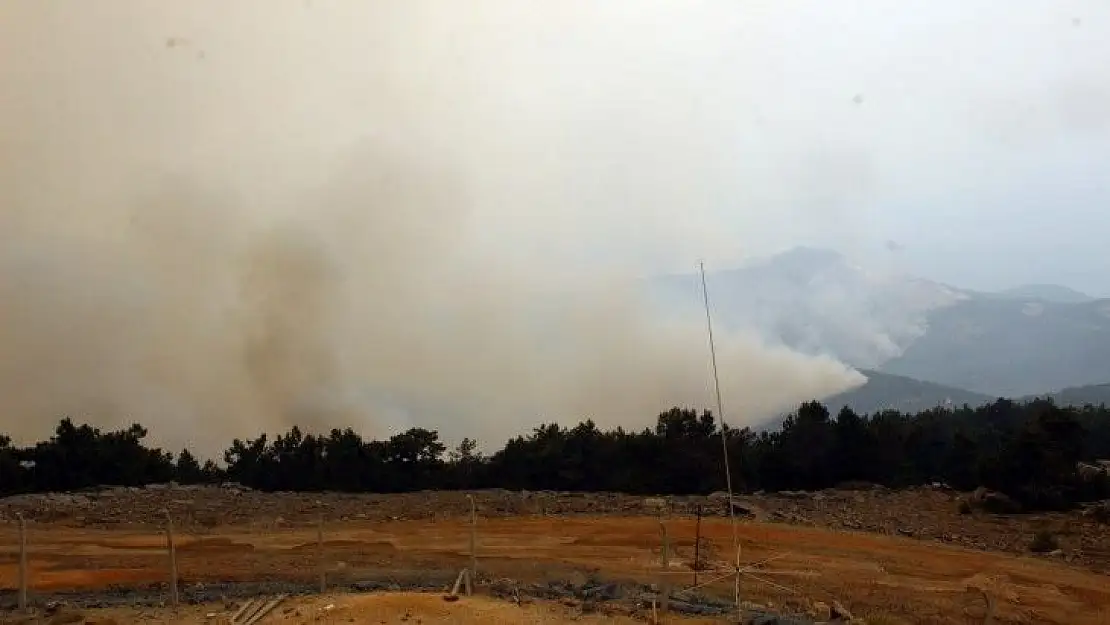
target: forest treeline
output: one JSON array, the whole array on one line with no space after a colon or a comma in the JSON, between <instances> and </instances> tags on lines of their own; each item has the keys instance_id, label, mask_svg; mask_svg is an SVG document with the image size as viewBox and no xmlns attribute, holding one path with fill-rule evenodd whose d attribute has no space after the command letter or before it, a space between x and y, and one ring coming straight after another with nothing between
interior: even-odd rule
<instances>
[{"instance_id":1,"label":"forest treeline","mask_svg":"<svg viewBox=\"0 0 1110 625\"><path fill-rule=\"evenodd\" d=\"M209 460L202 464L188 449L175 454L143 444L148 431L140 425L107 432L63 418L50 439L27 447L13 446L9 437L0 436L0 493L74 490L104 485L139 485L162 482L196 483L233 481L261 490L398 492L428 489L508 489L693 494L725 489L720 427L711 412L674 408L658 416L655 426L641 431L603 430L588 420L571 427L545 423L489 455L481 454L475 441L467 439L450 451L435 431L416 427L383 440L365 440L351 428L313 435L295 427L283 434L232 441L219 465ZM1081 474L1076 463L1110 457L1110 407L1062 407L1043 399L1021 404L1002 399L981 407L940 408L913 415L893 411L861 416L846 408L834 416L818 401L804 403L776 430L727 429L728 455L737 492L820 489L851 481L902 487L940 482L965 491L983 486L1008 494L1029 509L1062 508L1081 501L1108 496L1106 480Z\"/></svg>"}]
</instances>

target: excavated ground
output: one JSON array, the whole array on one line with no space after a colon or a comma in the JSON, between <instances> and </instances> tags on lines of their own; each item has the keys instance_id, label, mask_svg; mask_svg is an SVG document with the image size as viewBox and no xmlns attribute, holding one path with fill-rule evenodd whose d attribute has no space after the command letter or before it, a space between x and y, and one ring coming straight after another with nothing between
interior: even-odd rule
<instances>
[{"instance_id":1,"label":"excavated ground","mask_svg":"<svg viewBox=\"0 0 1110 625\"><path fill-rule=\"evenodd\" d=\"M119 610L141 610L144 620L169 618L153 608L166 599L167 559L160 522L167 507L176 521L181 594L189 602L207 605L249 595L310 591L318 583L316 521L325 515L323 560L330 586L355 590L441 591L469 561L468 503L462 494L440 493L388 496L263 494L241 489L160 488L74 495L35 496L0 500L0 546L0 604L12 605L18 577L16 512L28 518L32 596L38 605L58 601L75 608L115 611L120 623ZM1095 570L1102 560L1075 554L1092 540L1081 516L1011 517L960 515L946 493L919 491L915 511L897 520L893 531L848 531L819 527L814 518L868 519L879 514L863 509L880 498L868 492L860 505L853 494L814 496L789 495L780 509L766 499L746 501L764 521L746 520L738 526L741 561L752 570L742 578L741 595L753 607L781 613L819 612L838 602L859 618L897 616L911 623L982 623L985 593L997 603L995 623L1110 623L1110 579ZM502 597L561 601L559 608L583 616L607 609L613 615L645 618L660 581L660 520L655 511L659 503L641 498L496 492L477 494L480 592ZM676 590L691 586L697 520L684 515L683 499L663 515L671 546L671 582ZM726 519L711 516L701 521L701 557L719 570L734 558L732 529ZM720 615L734 591L729 580L674 599L678 612L709 617ZM1049 556L1015 555L1033 529L1047 524L1055 528L1068 552ZM1008 534L1007 553L943 543L923 527L957 527L989 547ZM801 502L819 513L791 523L776 521L775 512L792 505L804 516ZM290 603L285 618L317 599L305 598ZM716 577L712 571L701 571L700 582ZM907 496L889 492L888 504ZM306 620L320 614L304 607Z\"/></svg>"}]
</instances>

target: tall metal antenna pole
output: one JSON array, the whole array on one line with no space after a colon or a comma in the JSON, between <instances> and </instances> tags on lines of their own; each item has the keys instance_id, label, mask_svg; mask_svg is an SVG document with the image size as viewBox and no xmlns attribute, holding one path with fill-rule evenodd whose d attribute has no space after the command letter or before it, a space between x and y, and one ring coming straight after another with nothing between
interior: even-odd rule
<instances>
[{"instance_id":1,"label":"tall metal antenna pole","mask_svg":"<svg viewBox=\"0 0 1110 625\"><path fill-rule=\"evenodd\" d=\"M720 428L728 497L728 511L733 532L734 550L738 549L738 533L735 520L735 513L733 503L733 491L728 451L726 430L727 428L724 415L722 398L720 386L710 306L705 274L704 262L699 262L699 266L703 298L705 309L710 350L714 388Z\"/></svg>"}]
</instances>

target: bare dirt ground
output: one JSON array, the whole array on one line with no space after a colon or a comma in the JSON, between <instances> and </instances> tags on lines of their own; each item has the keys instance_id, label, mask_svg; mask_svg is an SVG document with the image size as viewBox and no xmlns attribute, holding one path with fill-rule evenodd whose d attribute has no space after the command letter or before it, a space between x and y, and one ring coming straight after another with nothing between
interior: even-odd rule
<instances>
[{"instance_id":1,"label":"bare dirt ground","mask_svg":"<svg viewBox=\"0 0 1110 625\"><path fill-rule=\"evenodd\" d=\"M402 494L264 493L240 487L169 487L160 485L144 488L110 488L86 493L29 495L0 499L0 519L12 519L19 513L32 522L57 527L141 530L163 526L167 509L179 527L197 533L221 527L250 527L256 530L313 525L322 514L329 522L366 521L371 522L459 518L469 514L469 503L464 492L422 492ZM798 526L848 530L907 537L982 550L1026 554L1036 531L1047 530L1057 536L1061 552L1054 556L1071 564L1110 574L1110 530L1081 512L1020 515L958 514L958 504L963 494L941 488L921 488L902 490L870 489L785 493L738 498L753 514L746 519ZM727 501L721 497L666 497L664 509L655 508L652 498L610 493L566 493L492 490L473 493L479 516L486 518L534 516L693 516L698 506L708 516L727 517Z\"/></svg>"},{"instance_id":2,"label":"bare dirt ground","mask_svg":"<svg viewBox=\"0 0 1110 625\"><path fill-rule=\"evenodd\" d=\"M584 625L606 624L625 625L641 625L643 620L619 614L583 614L573 607L556 602L530 602L521 605L487 597L477 596L450 603L443 600L441 596L427 593L402 593L363 595L335 594L290 598L282 602L260 622L270 625L296 625L346 623L372 624L389 623L406 623L416 625L558 625L574 623ZM149 625L175 624L186 625L228 625L233 612L221 604L203 604L183 607L176 610L160 609L109 608L55 613L59 620L71 619L91 625L120 625L137 622ZM671 620L682 625L716 625L720 620L680 618Z\"/></svg>"},{"instance_id":3,"label":"bare dirt ground","mask_svg":"<svg viewBox=\"0 0 1110 625\"><path fill-rule=\"evenodd\" d=\"M118 611L113 618L122 623L170 617L151 607L164 600L167 563L160 508L170 508L178 528L178 562L184 599L208 605L249 595L311 590L317 578L316 520L327 515L323 556L330 586L358 590L441 591L469 561L465 496L451 493L390 496L287 495L215 489L155 489L98 494L0 500L0 512L7 520L21 511L28 519L33 599ZM896 513L897 508L873 513L862 504L838 503L792 495L779 504L765 499L750 502L764 521L747 520L737 526L742 562L752 568L740 587L744 600L777 612L816 612L838 601L857 617L897 616L909 623L980 623L985 613L983 591L996 601L995 623L1110 624L1110 579L1096 570L1100 560L1024 555L1024 535L1038 524L1054 524L1073 555L1091 540L1079 515L1014 518L958 514L950 501L929 502L946 494L924 493L913 513L892 520L893 531L831 530L820 518L873 519ZM651 501L617 496L486 494L479 494L479 577L481 592L504 598L535 598L533 606L499 605L511 622L557 622L559 610L570 610L574 618L592 618L607 602L590 600L588 591L610 585L606 599L626 599L606 617L645 618L650 608L643 599L660 579L660 525ZM696 521L674 504L664 516L672 547L671 580L676 589L691 586ZM717 569L734 559L732 530L726 518L714 517L701 521L701 553ZM16 529L10 521L0 525L0 599L10 605L17 580ZM952 526L990 547L1008 534L1009 545L997 552L948 544L929 536ZM467 622L456 607L443 607L441 597L432 594L424 622ZM313 622L315 598L304 598L276 622ZM701 590L705 598L732 598L732 582L721 582ZM790 507L805 521L777 519L773 513ZM530 610L549 611L548 620L529 621ZM473 618L498 623L492 609ZM125 619L119 611L145 606ZM715 576L711 570L700 572L701 583Z\"/></svg>"}]
</instances>

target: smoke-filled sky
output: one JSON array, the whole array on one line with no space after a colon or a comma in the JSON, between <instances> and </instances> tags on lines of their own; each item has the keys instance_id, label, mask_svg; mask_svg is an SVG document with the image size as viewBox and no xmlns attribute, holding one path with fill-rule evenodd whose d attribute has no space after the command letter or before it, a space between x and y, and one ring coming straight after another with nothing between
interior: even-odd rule
<instances>
[{"instance_id":1,"label":"smoke-filled sky","mask_svg":"<svg viewBox=\"0 0 1110 625\"><path fill-rule=\"evenodd\" d=\"M44 436L63 412L110 426L139 419L161 443L217 451L231 438L300 423L312 429L352 426L376 437L415 423L495 444L546 419L643 426L669 405L711 405L705 329L657 323L628 288L632 277L693 268L699 258L719 267L797 244L828 245L864 254L893 239L903 247L898 263L964 287L1052 280L1098 292L1110 260L1091 246L1110 223L1110 185L1102 173L1110 159L1110 5L1100 1L908 1L599 2L251 0L49 2L14 0L0 4L0 427L21 437ZM837 363L765 347L750 336L721 336L721 376L729 421L748 423L803 399L844 389L860 379Z\"/></svg>"}]
</instances>

